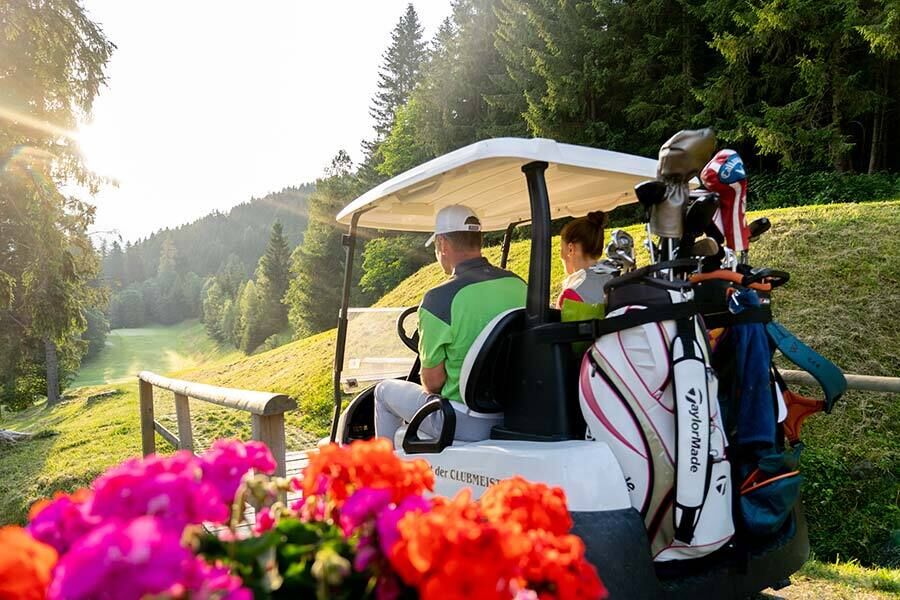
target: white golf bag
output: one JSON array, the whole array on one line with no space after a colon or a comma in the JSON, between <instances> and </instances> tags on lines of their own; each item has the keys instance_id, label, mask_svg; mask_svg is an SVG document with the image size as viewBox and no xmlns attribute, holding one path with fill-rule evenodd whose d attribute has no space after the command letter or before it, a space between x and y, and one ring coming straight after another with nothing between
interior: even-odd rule
<instances>
[{"instance_id":1,"label":"white golf bag","mask_svg":"<svg viewBox=\"0 0 900 600\"><path fill-rule=\"evenodd\" d=\"M667 305L622 303L630 288L641 288L635 297L646 297L647 285L633 285L617 289L617 298L606 318L611 323L617 319L629 327L600 336L585 355L580 372L580 401L590 437L607 443L620 463L634 508L643 516L655 562L703 557L727 543L733 536L731 467L726 455L726 440L717 398L718 382L710 364L710 351L702 320L686 308L693 305L689 292L654 290L670 301ZM628 320L644 322L632 327Z\"/></svg>"}]
</instances>

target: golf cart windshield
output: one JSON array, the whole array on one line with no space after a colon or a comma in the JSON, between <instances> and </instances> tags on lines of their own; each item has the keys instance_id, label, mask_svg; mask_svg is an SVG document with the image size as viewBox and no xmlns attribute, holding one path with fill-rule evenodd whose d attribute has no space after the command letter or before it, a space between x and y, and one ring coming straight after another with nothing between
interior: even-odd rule
<instances>
[{"instance_id":1,"label":"golf cart windshield","mask_svg":"<svg viewBox=\"0 0 900 600\"><path fill-rule=\"evenodd\" d=\"M356 393L381 380L408 376L416 358L415 354L403 344L397 333L397 321L404 308L349 308L348 313L348 321L346 349L341 376L341 387L345 393ZM416 314L412 314L406 321L405 326L411 335L418 326Z\"/></svg>"}]
</instances>

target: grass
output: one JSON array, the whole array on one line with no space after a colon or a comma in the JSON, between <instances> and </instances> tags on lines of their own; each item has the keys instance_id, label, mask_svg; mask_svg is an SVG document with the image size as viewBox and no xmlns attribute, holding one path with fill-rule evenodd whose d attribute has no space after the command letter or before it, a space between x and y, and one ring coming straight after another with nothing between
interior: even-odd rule
<instances>
[{"instance_id":1,"label":"grass","mask_svg":"<svg viewBox=\"0 0 900 600\"><path fill-rule=\"evenodd\" d=\"M788 270L793 279L776 294L774 309L779 321L848 372L900 377L900 330L895 323L900 310L900 201L778 209L761 213L772 219L772 230L752 248L753 263ZM813 416L804 432L805 499L813 546L819 557L854 556L865 564L895 560L900 548L887 546L891 532L900 529L900 426L900 399L897 395L849 392L830 416ZM50 409L41 406L0 419L0 427L31 430L56 428L61 435L0 450L0 522L21 520L26 503L54 489L68 489L87 482L104 467L138 451L137 403L134 385L124 385L124 394L92 404L84 389L70 403ZM335 332L331 330L251 357L231 357L210 353L211 363L180 367L178 377L226 386L284 392L297 399L301 408L287 416L289 446L297 447L327 432L331 415L331 370ZM246 415L192 402L196 437L202 445L217 436L249 434ZM437 266L430 264L378 301L378 306L409 306L417 303L425 291L445 278ZM527 276L528 241L512 245L509 267ZM174 412L170 399L162 396L157 401L157 413L164 422ZM554 260L553 286L556 291L562 279L562 267ZM639 227L626 228L639 242L644 237ZM500 251L493 247L486 254L496 263ZM147 357L148 364L127 365L128 369L154 368ZM195 339L186 346L199 348L202 361L202 344Z\"/></svg>"},{"instance_id":2,"label":"grass","mask_svg":"<svg viewBox=\"0 0 900 600\"><path fill-rule=\"evenodd\" d=\"M85 363L70 388L115 383L134 378L139 371L146 370L162 373L180 371L219 360L241 356L237 350L225 350L207 335L202 324L196 320L189 320L176 325L114 330L109 333L104 350L95 358Z\"/></svg>"}]
</instances>

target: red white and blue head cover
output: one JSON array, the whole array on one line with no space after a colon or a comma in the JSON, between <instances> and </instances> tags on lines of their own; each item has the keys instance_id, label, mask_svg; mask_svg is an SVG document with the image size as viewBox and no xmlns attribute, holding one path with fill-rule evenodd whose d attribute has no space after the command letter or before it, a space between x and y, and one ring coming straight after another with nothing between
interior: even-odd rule
<instances>
[{"instance_id":1,"label":"red white and blue head cover","mask_svg":"<svg viewBox=\"0 0 900 600\"><path fill-rule=\"evenodd\" d=\"M725 236L727 246L736 252L747 250L749 245L749 231L746 220L747 177L742 159L736 151L724 148L718 152L702 170L700 178L705 188L720 195L720 207L713 220Z\"/></svg>"}]
</instances>

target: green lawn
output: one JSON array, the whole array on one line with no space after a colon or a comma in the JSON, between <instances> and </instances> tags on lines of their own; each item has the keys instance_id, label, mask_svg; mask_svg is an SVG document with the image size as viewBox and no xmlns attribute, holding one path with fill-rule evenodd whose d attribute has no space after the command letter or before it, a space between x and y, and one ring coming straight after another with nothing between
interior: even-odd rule
<instances>
[{"instance_id":1,"label":"green lawn","mask_svg":"<svg viewBox=\"0 0 900 600\"><path fill-rule=\"evenodd\" d=\"M146 370L162 373L180 371L221 360L233 359L242 356L237 350L223 348L208 336L202 324L195 319L171 326L160 326L132 329L113 329L107 337L106 346L99 356L85 363L70 388L120 382L134 378L139 371Z\"/></svg>"}]
</instances>

